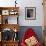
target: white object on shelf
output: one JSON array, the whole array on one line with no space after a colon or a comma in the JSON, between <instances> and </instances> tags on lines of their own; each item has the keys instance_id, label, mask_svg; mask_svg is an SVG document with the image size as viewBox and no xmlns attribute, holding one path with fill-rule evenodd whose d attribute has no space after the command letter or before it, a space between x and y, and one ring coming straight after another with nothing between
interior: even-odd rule
<instances>
[{"instance_id":1,"label":"white object on shelf","mask_svg":"<svg viewBox=\"0 0 46 46\"><path fill-rule=\"evenodd\" d=\"M17 24L17 16L11 16L9 17L8 18L8 24Z\"/></svg>"},{"instance_id":2,"label":"white object on shelf","mask_svg":"<svg viewBox=\"0 0 46 46\"><path fill-rule=\"evenodd\" d=\"M2 10L2 15L9 15L9 10Z\"/></svg>"},{"instance_id":3,"label":"white object on shelf","mask_svg":"<svg viewBox=\"0 0 46 46\"><path fill-rule=\"evenodd\" d=\"M10 14L14 14L15 13L11 11Z\"/></svg>"}]
</instances>

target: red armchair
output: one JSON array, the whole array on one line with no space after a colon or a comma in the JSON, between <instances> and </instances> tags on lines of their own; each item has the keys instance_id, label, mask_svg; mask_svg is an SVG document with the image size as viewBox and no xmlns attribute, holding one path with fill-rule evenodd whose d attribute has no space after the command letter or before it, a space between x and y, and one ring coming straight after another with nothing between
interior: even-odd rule
<instances>
[{"instance_id":1,"label":"red armchair","mask_svg":"<svg viewBox=\"0 0 46 46\"><path fill-rule=\"evenodd\" d=\"M30 28L26 30L25 34L24 34L24 37L22 38L21 46L41 46L40 42L38 41L36 33L34 31L32 28ZM32 41L33 42L35 41L37 43L33 45L31 45L31 42L28 42L28 41L31 41L31 40L36 38L36 40ZM27 45L29 43L30 45ZM29 39L30 39L30 40ZM25 42L26 41L26 42ZM33 43L32 43L33 44Z\"/></svg>"}]
</instances>

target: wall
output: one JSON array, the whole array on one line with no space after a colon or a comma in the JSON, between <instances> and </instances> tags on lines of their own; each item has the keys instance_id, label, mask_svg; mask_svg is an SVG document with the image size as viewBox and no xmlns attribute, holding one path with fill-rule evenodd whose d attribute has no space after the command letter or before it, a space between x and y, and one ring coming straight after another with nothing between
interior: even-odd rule
<instances>
[{"instance_id":1,"label":"wall","mask_svg":"<svg viewBox=\"0 0 46 46\"><path fill-rule=\"evenodd\" d=\"M44 22L43 24L43 11L42 0L37 0L39 1L35 0L20 0L22 1L18 0L17 1L18 4L16 5L19 6L20 10L19 8L19 16L20 14L19 18L19 22L20 26L43 26ZM36 7L36 20L25 20L25 7ZM2 7L6 6L5 7L9 6L7 7L11 6L15 6L15 5L14 1L16 0L8 0L10 1L6 0L0 0L0 6Z\"/></svg>"},{"instance_id":2,"label":"wall","mask_svg":"<svg viewBox=\"0 0 46 46\"><path fill-rule=\"evenodd\" d=\"M19 21L20 23L19 24L23 26L43 26L43 11L42 0L37 0L39 1L35 0L23 0L19 1L21 3L19 4L21 8L20 9L20 16ZM25 20L25 7L36 7L36 20ZM20 21L20 18L22 18L21 19Z\"/></svg>"}]
</instances>

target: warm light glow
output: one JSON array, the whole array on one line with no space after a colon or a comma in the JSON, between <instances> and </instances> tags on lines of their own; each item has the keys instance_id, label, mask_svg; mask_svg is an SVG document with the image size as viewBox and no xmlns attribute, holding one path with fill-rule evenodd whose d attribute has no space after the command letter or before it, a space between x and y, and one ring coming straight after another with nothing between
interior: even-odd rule
<instances>
[{"instance_id":1,"label":"warm light glow","mask_svg":"<svg viewBox=\"0 0 46 46\"><path fill-rule=\"evenodd\" d=\"M16 31L18 30L14 29L15 32L18 32Z\"/></svg>"},{"instance_id":2,"label":"warm light glow","mask_svg":"<svg viewBox=\"0 0 46 46\"><path fill-rule=\"evenodd\" d=\"M0 33L0 42L1 40L1 31Z\"/></svg>"},{"instance_id":3,"label":"warm light glow","mask_svg":"<svg viewBox=\"0 0 46 46\"><path fill-rule=\"evenodd\" d=\"M1 19L1 14L0 16L0 21Z\"/></svg>"},{"instance_id":4,"label":"warm light glow","mask_svg":"<svg viewBox=\"0 0 46 46\"><path fill-rule=\"evenodd\" d=\"M12 11L14 11L13 9Z\"/></svg>"},{"instance_id":5,"label":"warm light glow","mask_svg":"<svg viewBox=\"0 0 46 46\"><path fill-rule=\"evenodd\" d=\"M1 23L1 14L0 16L0 25Z\"/></svg>"}]
</instances>

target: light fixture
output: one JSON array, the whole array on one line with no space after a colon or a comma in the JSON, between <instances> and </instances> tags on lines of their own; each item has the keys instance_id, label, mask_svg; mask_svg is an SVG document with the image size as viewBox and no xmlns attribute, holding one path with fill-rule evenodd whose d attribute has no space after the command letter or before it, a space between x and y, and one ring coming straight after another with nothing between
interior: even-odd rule
<instances>
[{"instance_id":1,"label":"light fixture","mask_svg":"<svg viewBox=\"0 0 46 46\"><path fill-rule=\"evenodd\" d=\"M15 8L17 3L16 1L18 0L15 0Z\"/></svg>"}]
</instances>

